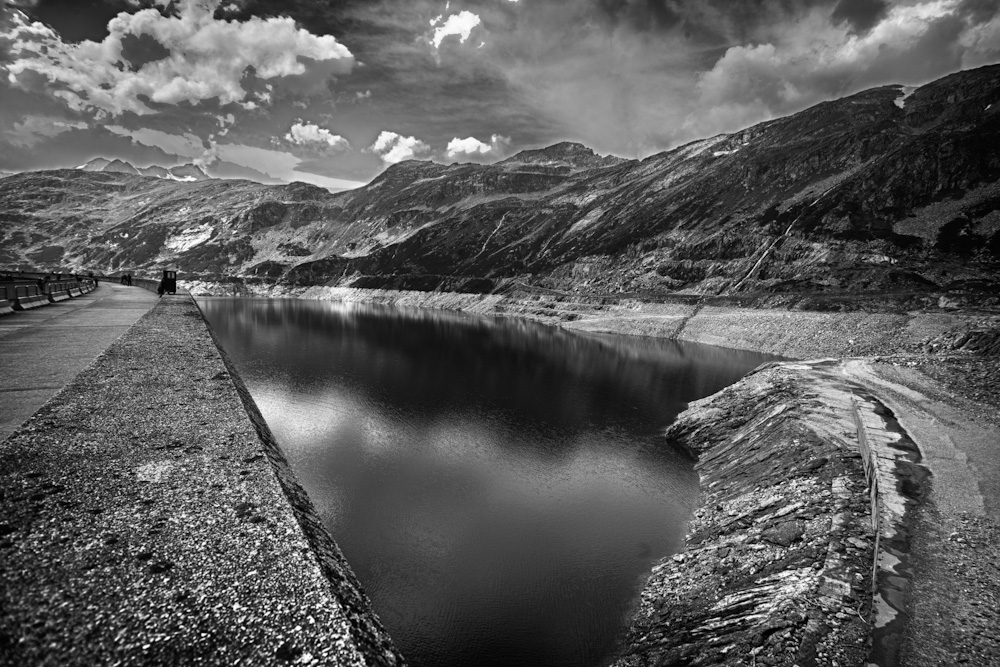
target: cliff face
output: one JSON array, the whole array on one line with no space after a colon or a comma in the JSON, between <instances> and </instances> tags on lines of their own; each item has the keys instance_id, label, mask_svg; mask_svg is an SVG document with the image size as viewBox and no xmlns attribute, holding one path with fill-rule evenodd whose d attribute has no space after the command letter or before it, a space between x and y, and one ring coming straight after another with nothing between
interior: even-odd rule
<instances>
[{"instance_id":1,"label":"cliff face","mask_svg":"<svg viewBox=\"0 0 1000 667\"><path fill-rule=\"evenodd\" d=\"M1000 260L1000 65L951 75L907 94L900 86L880 87L734 133L705 139L640 161L598 156L582 145L565 143L519 154L494 165L441 165L413 160L394 165L363 188L335 195L309 185L267 186L244 181L169 182L110 172L58 171L20 174L0 180L0 263L102 270L157 268L169 264L190 276L252 275L289 283L483 291L518 283L578 292L656 295L679 291L698 294L885 291L922 292L952 288L997 290Z\"/></svg>"}]
</instances>

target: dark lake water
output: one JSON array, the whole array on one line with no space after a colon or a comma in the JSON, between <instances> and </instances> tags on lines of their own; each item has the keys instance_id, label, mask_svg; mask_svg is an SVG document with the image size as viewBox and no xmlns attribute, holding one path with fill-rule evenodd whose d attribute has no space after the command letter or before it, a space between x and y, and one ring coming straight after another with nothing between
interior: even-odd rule
<instances>
[{"instance_id":1,"label":"dark lake water","mask_svg":"<svg viewBox=\"0 0 1000 667\"><path fill-rule=\"evenodd\" d=\"M399 649L415 667L552 665L582 667L601 665L613 651L653 561L679 549L698 488L691 459L667 446L659 434L690 401L715 392L772 357L664 340L578 334L523 321L430 311L308 301L202 298L198 303L237 367L293 469L364 586Z\"/></svg>"}]
</instances>

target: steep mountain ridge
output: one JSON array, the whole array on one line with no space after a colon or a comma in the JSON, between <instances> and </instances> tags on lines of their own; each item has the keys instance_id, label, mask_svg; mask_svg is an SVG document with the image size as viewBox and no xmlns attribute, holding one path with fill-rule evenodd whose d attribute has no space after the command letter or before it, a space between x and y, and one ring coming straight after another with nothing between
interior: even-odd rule
<instances>
[{"instance_id":1,"label":"steep mountain ridge","mask_svg":"<svg viewBox=\"0 0 1000 667\"><path fill-rule=\"evenodd\" d=\"M274 187L245 181L170 182L119 173L62 170L15 175L0 181L0 264L114 270L176 267L184 274L212 279L234 275L301 284L486 291L517 283L570 292L638 294L837 293L1000 288L1000 65L957 73L911 91L900 86L879 87L732 133L697 141L639 161L599 155L579 144L566 143L523 152L492 165L403 162L391 166L365 187L336 194L302 183Z\"/></svg>"}]
</instances>

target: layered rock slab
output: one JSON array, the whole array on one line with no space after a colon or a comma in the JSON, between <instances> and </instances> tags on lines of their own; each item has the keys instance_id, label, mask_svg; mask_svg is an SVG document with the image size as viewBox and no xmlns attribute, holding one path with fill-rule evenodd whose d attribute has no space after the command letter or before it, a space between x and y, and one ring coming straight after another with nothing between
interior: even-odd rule
<instances>
[{"instance_id":1,"label":"layered rock slab","mask_svg":"<svg viewBox=\"0 0 1000 667\"><path fill-rule=\"evenodd\" d=\"M768 364L730 388L693 404L668 431L668 439L698 455L702 500L688 528L686 551L657 563L645 588L615 667L686 664L715 665L864 665L871 653L873 574L876 540L866 479L857 442L852 405L863 391L836 377L836 362L827 362L830 368L819 371L816 364Z\"/></svg>"}]
</instances>

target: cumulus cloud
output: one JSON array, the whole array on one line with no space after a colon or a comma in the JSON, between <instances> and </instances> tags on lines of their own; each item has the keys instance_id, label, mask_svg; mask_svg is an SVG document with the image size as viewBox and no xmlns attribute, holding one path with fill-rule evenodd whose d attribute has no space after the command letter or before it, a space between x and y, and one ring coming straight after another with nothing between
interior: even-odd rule
<instances>
[{"instance_id":1,"label":"cumulus cloud","mask_svg":"<svg viewBox=\"0 0 1000 667\"><path fill-rule=\"evenodd\" d=\"M248 92L244 86L248 71L252 68L255 79L285 82L299 93L304 83L314 87L324 83L332 75L350 71L354 56L331 35L318 36L298 27L291 18L253 18L247 21L216 20L213 15L221 0L180 0L174 4L177 15L165 16L157 9L145 9L132 14L122 13L108 23L109 34L100 42L65 43L55 33L39 23L26 23L18 11L13 29L0 36L14 58L5 66L12 80L18 81L28 72L43 76L56 90L55 94L76 110L98 110L111 115L155 113L145 101L173 105L184 102L195 104L216 98L220 104L241 103L245 108L269 102L270 91ZM136 68L122 67L124 43L141 36L161 46L166 57L147 62Z\"/></svg>"},{"instance_id":2,"label":"cumulus cloud","mask_svg":"<svg viewBox=\"0 0 1000 667\"><path fill-rule=\"evenodd\" d=\"M482 22L478 15L466 10L458 13L450 15L442 21L441 15L431 21L431 25L435 27L431 42L435 48L439 48L445 37L458 35L460 43L464 43L470 36L473 29Z\"/></svg>"},{"instance_id":3,"label":"cumulus cloud","mask_svg":"<svg viewBox=\"0 0 1000 667\"><path fill-rule=\"evenodd\" d=\"M451 160L464 158L468 159L496 158L502 157L510 145L512 139L497 134L493 134L489 143L482 142L474 137L460 138L453 138L446 147L446 157Z\"/></svg>"},{"instance_id":4,"label":"cumulus cloud","mask_svg":"<svg viewBox=\"0 0 1000 667\"><path fill-rule=\"evenodd\" d=\"M374 143L365 150L378 155L387 164L394 164L405 160L414 159L417 155L426 153L430 151L430 146L412 136L406 137L390 131L382 131Z\"/></svg>"},{"instance_id":5,"label":"cumulus cloud","mask_svg":"<svg viewBox=\"0 0 1000 667\"><path fill-rule=\"evenodd\" d=\"M287 141L299 145L324 145L335 150L348 150L351 146L346 139L314 124L305 124L300 120L291 126L290 130L284 137Z\"/></svg>"}]
</instances>

